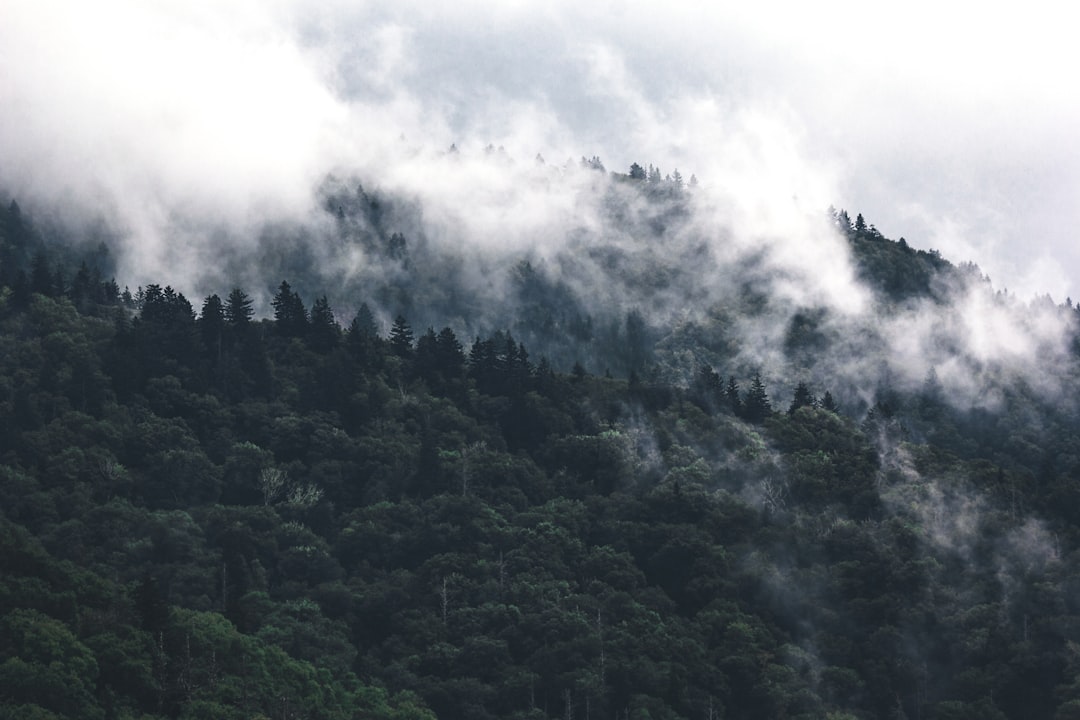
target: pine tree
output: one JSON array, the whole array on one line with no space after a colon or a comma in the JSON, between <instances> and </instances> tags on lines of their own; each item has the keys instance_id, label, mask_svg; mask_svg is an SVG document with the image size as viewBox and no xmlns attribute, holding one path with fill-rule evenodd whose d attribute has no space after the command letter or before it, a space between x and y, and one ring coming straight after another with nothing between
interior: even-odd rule
<instances>
[{"instance_id":1,"label":"pine tree","mask_svg":"<svg viewBox=\"0 0 1080 720\"><path fill-rule=\"evenodd\" d=\"M224 308L224 317L227 323L238 328L246 326L249 324L254 314L252 307L252 300L241 288L234 288L229 294L226 300Z\"/></svg>"},{"instance_id":2,"label":"pine tree","mask_svg":"<svg viewBox=\"0 0 1080 720\"><path fill-rule=\"evenodd\" d=\"M362 367L371 369L377 366L383 349L383 341L379 334L374 317L368 305L363 303L352 320L346 335L346 347L350 354Z\"/></svg>"},{"instance_id":3,"label":"pine tree","mask_svg":"<svg viewBox=\"0 0 1080 720\"><path fill-rule=\"evenodd\" d=\"M437 337L433 329L429 327L425 333L416 341L414 370L418 376L425 379L432 384L437 384L438 374L438 344Z\"/></svg>"},{"instance_id":4,"label":"pine tree","mask_svg":"<svg viewBox=\"0 0 1080 720\"><path fill-rule=\"evenodd\" d=\"M744 416L749 422L756 423L763 422L772 412L771 404L767 394L765 386L761 379L759 372L755 372L743 403Z\"/></svg>"},{"instance_id":5,"label":"pine tree","mask_svg":"<svg viewBox=\"0 0 1080 720\"><path fill-rule=\"evenodd\" d=\"M54 286L54 279L49 267L49 260L47 255L43 251L39 251L34 257L32 262L30 278L30 292L36 293L51 297L55 295Z\"/></svg>"},{"instance_id":6,"label":"pine tree","mask_svg":"<svg viewBox=\"0 0 1080 720\"><path fill-rule=\"evenodd\" d=\"M299 295L292 290L288 282L283 280L277 293L271 303L274 310L274 318L278 334L287 337L303 337L307 330L308 321L307 312Z\"/></svg>"},{"instance_id":7,"label":"pine tree","mask_svg":"<svg viewBox=\"0 0 1080 720\"><path fill-rule=\"evenodd\" d=\"M829 391L826 391L821 401L821 407L826 410L834 413L838 412L838 407L835 402L833 397Z\"/></svg>"},{"instance_id":8,"label":"pine tree","mask_svg":"<svg viewBox=\"0 0 1080 720\"><path fill-rule=\"evenodd\" d=\"M390 335L389 340L391 352L399 357L406 358L410 357L413 352L413 333L411 328L404 316L399 314L395 319Z\"/></svg>"},{"instance_id":9,"label":"pine tree","mask_svg":"<svg viewBox=\"0 0 1080 720\"><path fill-rule=\"evenodd\" d=\"M206 349L211 353L211 357L216 359L220 357L222 349L222 332L225 325L222 301L217 294L211 294L204 301L198 322L201 336Z\"/></svg>"},{"instance_id":10,"label":"pine tree","mask_svg":"<svg viewBox=\"0 0 1080 720\"><path fill-rule=\"evenodd\" d=\"M85 261L82 261L80 266L73 279L70 291L70 296L74 304L82 311L86 309L87 304L92 298L94 294L94 285L90 271Z\"/></svg>"},{"instance_id":11,"label":"pine tree","mask_svg":"<svg viewBox=\"0 0 1080 720\"><path fill-rule=\"evenodd\" d=\"M439 370L447 379L460 376L465 359L462 346L452 329L448 327L444 327L437 336L437 361Z\"/></svg>"},{"instance_id":12,"label":"pine tree","mask_svg":"<svg viewBox=\"0 0 1080 720\"><path fill-rule=\"evenodd\" d=\"M788 411L788 415L793 415L800 407L812 407L816 406L817 402L816 398L811 392L805 382L799 382L795 389L793 399Z\"/></svg>"},{"instance_id":13,"label":"pine tree","mask_svg":"<svg viewBox=\"0 0 1080 720\"><path fill-rule=\"evenodd\" d=\"M313 303L310 318L310 325L308 340L310 347L318 353L327 353L339 344L341 329L335 318L326 296L324 295Z\"/></svg>"},{"instance_id":14,"label":"pine tree","mask_svg":"<svg viewBox=\"0 0 1080 720\"><path fill-rule=\"evenodd\" d=\"M741 415L742 411L742 402L740 396L740 389L733 375L729 377L724 394L732 412L737 416Z\"/></svg>"},{"instance_id":15,"label":"pine tree","mask_svg":"<svg viewBox=\"0 0 1080 720\"><path fill-rule=\"evenodd\" d=\"M710 405L721 400L725 394L722 379L712 366L704 363L699 369L697 379L698 390L705 399Z\"/></svg>"}]
</instances>

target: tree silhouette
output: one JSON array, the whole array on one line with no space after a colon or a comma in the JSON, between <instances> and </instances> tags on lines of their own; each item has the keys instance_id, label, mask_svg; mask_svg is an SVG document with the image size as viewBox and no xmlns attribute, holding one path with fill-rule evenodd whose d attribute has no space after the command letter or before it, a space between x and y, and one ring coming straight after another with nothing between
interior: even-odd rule
<instances>
[{"instance_id":1,"label":"tree silhouette","mask_svg":"<svg viewBox=\"0 0 1080 720\"><path fill-rule=\"evenodd\" d=\"M760 423L772 413L771 404L759 372L755 372L743 403L743 410L744 416L749 422Z\"/></svg>"},{"instance_id":2,"label":"tree silhouette","mask_svg":"<svg viewBox=\"0 0 1080 720\"><path fill-rule=\"evenodd\" d=\"M309 346L318 353L327 353L339 344L341 329L335 318L326 296L324 295L313 303L311 312L308 339Z\"/></svg>"},{"instance_id":3,"label":"tree silhouette","mask_svg":"<svg viewBox=\"0 0 1080 720\"><path fill-rule=\"evenodd\" d=\"M241 289L237 287L231 290L226 300L224 310L224 317L227 323L235 327L243 327L249 324L254 314L252 307L252 299Z\"/></svg>"},{"instance_id":4,"label":"tree silhouette","mask_svg":"<svg viewBox=\"0 0 1080 720\"><path fill-rule=\"evenodd\" d=\"M814 407L817 402L815 397L804 382L799 382L795 389L792 402L788 410L788 414L792 416L800 407Z\"/></svg>"},{"instance_id":5,"label":"tree silhouette","mask_svg":"<svg viewBox=\"0 0 1080 720\"><path fill-rule=\"evenodd\" d=\"M389 344L392 353L398 357L407 358L411 356L413 352L413 344L414 338L412 330L404 315L399 314L394 321L389 338Z\"/></svg>"},{"instance_id":6,"label":"tree silhouette","mask_svg":"<svg viewBox=\"0 0 1080 720\"><path fill-rule=\"evenodd\" d=\"M306 309L299 295L292 290L288 282L283 280L271 303L274 310L274 317L277 333L286 337L303 337L308 329L308 318Z\"/></svg>"}]
</instances>

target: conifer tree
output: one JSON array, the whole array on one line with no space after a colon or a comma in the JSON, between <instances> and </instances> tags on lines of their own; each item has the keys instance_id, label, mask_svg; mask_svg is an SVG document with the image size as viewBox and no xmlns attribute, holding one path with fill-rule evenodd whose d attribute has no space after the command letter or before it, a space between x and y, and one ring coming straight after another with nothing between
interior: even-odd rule
<instances>
[{"instance_id":1,"label":"conifer tree","mask_svg":"<svg viewBox=\"0 0 1080 720\"><path fill-rule=\"evenodd\" d=\"M799 382L795 389L792 402L788 410L788 414L792 416L800 407L813 407L817 405L817 400L805 382Z\"/></svg>"},{"instance_id":2,"label":"conifer tree","mask_svg":"<svg viewBox=\"0 0 1080 720\"><path fill-rule=\"evenodd\" d=\"M224 308L224 318L228 324L239 328L249 324L254 314L252 307L252 299L241 289L237 287L232 289L226 300Z\"/></svg>"},{"instance_id":3,"label":"conifer tree","mask_svg":"<svg viewBox=\"0 0 1080 720\"><path fill-rule=\"evenodd\" d=\"M771 404L759 372L755 372L743 403L744 416L749 422L760 423L772 413Z\"/></svg>"},{"instance_id":4,"label":"conifer tree","mask_svg":"<svg viewBox=\"0 0 1080 720\"><path fill-rule=\"evenodd\" d=\"M732 412L738 416L742 414L742 403L740 395L740 389L733 375L729 377L724 393Z\"/></svg>"},{"instance_id":5,"label":"conifer tree","mask_svg":"<svg viewBox=\"0 0 1080 720\"><path fill-rule=\"evenodd\" d=\"M315 301L312 307L310 319L310 326L308 338L310 347L317 352L326 353L335 348L340 340L341 329L335 318L326 296L325 295Z\"/></svg>"},{"instance_id":6,"label":"conifer tree","mask_svg":"<svg viewBox=\"0 0 1080 720\"><path fill-rule=\"evenodd\" d=\"M389 338L391 352L399 357L406 358L411 356L413 351L413 344L414 336L411 328L404 316L399 314L395 319Z\"/></svg>"},{"instance_id":7,"label":"conifer tree","mask_svg":"<svg viewBox=\"0 0 1080 720\"><path fill-rule=\"evenodd\" d=\"M204 301L198 322L201 336L205 346L214 358L220 357L222 348L222 332L225 324L222 301L217 294L211 294Z\"/></svg>"},{"instance_id":8,"label":"conifer tree","mask_svg":"<svg viewBox=\"0 0 1080 720\"><path fill-rule=\"evenodd\" d=\"M346 347L351 356L363 367L371 369L378 365L377 361L381 356L383 339L379 336L378 328L373 315L367 303L363 303L352 320L346 334Z\"/></svg>"},{"instance_id":9,"label":"conifer tree","mask_svg":"<svg viewBox=\"0 0 1080 720\"><path fill-rule=\"evenodd\" d=\"M835 402L833 397L829 391L826 391L821 401L821 407L830 412L838 412L838 407Z\"/></svg>"},{"instance_id":10,"label":"conifer tree","mask_svg":"<svg viewBox=\"0 0 1080 720\"><path fill-rule=\"evenodd\" d=\"M278 334L287 337L302 337L306 332L308 324L308 318L306 309L299 295L292 290L288 282L283 280L277 293L271 303L274 310L274 318Z\"/></svg>"}]
</instances>

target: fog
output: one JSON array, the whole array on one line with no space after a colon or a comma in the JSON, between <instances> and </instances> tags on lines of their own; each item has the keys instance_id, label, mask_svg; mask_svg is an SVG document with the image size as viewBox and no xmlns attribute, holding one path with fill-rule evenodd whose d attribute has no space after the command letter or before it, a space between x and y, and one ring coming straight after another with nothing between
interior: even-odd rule
<instances>
[{"instance_id":1,"label":"fog","mask_svg":"<svg viewBox=\"0 0 1080 720\"><path fill-rule=\"evenodd\" d=\"M1080 104L1068 81L1078 52L1063 34L1068 25L1052 3L964 12L915 3L881 11L839 1L810 9L782 2L702 11L696 4L471 2L432 7L429 3L154 2L107 0L92 7L64 0L12 1L3 8L2 181L15 194L108 213L131 235L132 269L149 275L178 217L223 220L240 229L275 213L298 213L310 199L311 184L332 164L379 167L382 151L398 136L429 147L502 145L522 158L541 153L550 160L596 154L623 172L633 160L689 169L720 183L723 172L754 156L731 149L731 136L749 125L769 147L795 143L812 176L775 168L757 179L774 199L824 188L833 204L864 212L888 235L980 264L998 284L1022 293L1072 294L1077 258L1068 228L1076 226L1077 148L1073 135Z\"/></svg>"},{"instance_id":2,"label":"fog","mask_svg":"<svg viewBox=\"0 0 1080 720\"><path fill-rule=\"evenodd\" d=\"M307 294L328 294L344 314L361 301L357 288L452 278L476 297L439 320L471 332L499 325L486 308L506 308L515 266L527 259L540 277L616 317L638 310L652 327L679 332L721 312L731 319L729 371L760 369L782 386L798 379L784 357L784 332L797 312L821 308L832 352L816 359L815 381L847 377L849 399L870 402L883 365L892 382L913 389L934 369L959 406L995 403L990 386L1011 373L1040 379L1046 394L1062 391L1057 373L1041 372L1067 355L1062 313L1025 314L979 282L952 289L947 306L928 301L880 313L852 267L845 240L822 220L830 204L863 214L887 235L958 261L971 260L1023 302L1036 293L1074 294L1077 159L1074 135L1080 100L1066 90L1075 53L1051 4L1014 11L987 9L974 16L917 3L876 13L846 2L808 8L780 3L702 11L696 4L470 2L447 7L426 3L105 1L92 6L63 0L13 0L0 11L0 187L38 214L77 229L92 219L114 228L121 284L169 283L195 297L244 284L263 306L290 261L320 270L324 284L302 288ZM581 157L598 157L609 171L625 173L633 161L700 181L671 217L600 173L581 171ZM358 186L383 201L393 227L377 228L355 213L341 226L326 210L328 188L341 197ZM370 239L392 231L404 234L413 264L385 262ZM741 298L748 286L770 299L761 315L745 316ZM376 302L383 319L410 307L398 296ZM715 358L707 353L671 360L679 372ZM423 298L448 307L454 289Z\"/></svg>"}]
</instances>

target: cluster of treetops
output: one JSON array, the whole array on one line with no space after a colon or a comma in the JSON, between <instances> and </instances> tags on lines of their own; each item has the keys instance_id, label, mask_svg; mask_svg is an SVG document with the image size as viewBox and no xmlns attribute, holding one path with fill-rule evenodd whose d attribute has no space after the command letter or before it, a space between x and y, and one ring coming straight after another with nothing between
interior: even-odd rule
<instances>
[{"instance_id":1,"label":"cluster of treetops","mask_svg":"<svg viewBox=\"0 0 1080 720\"><path fill-rule=\"evenodd\" d=\"M273 319L256 320L250 297L241 289L205 298L198 312L179 291L153 284L129 294L89 263L61 273L42 251L12 239L33 237L24 218L7 209L0 263L0 718L528 718L831 718L1080 718L1080 439L1076 418L1021 387L1008 389L999 411L956 411L932 382L918 394L887 392L862 423L840 411L831 395L800 384L778 412L760 375L740 383L704 365L688 387L553 369L504 331L464 347L451 328L416 335L402 316L384 336L365 305L343 329L325 296L309 305L284 281L273 296ZM887 446L908 459L902 468L882 459Z\"/></svg>"}]
</instances>

